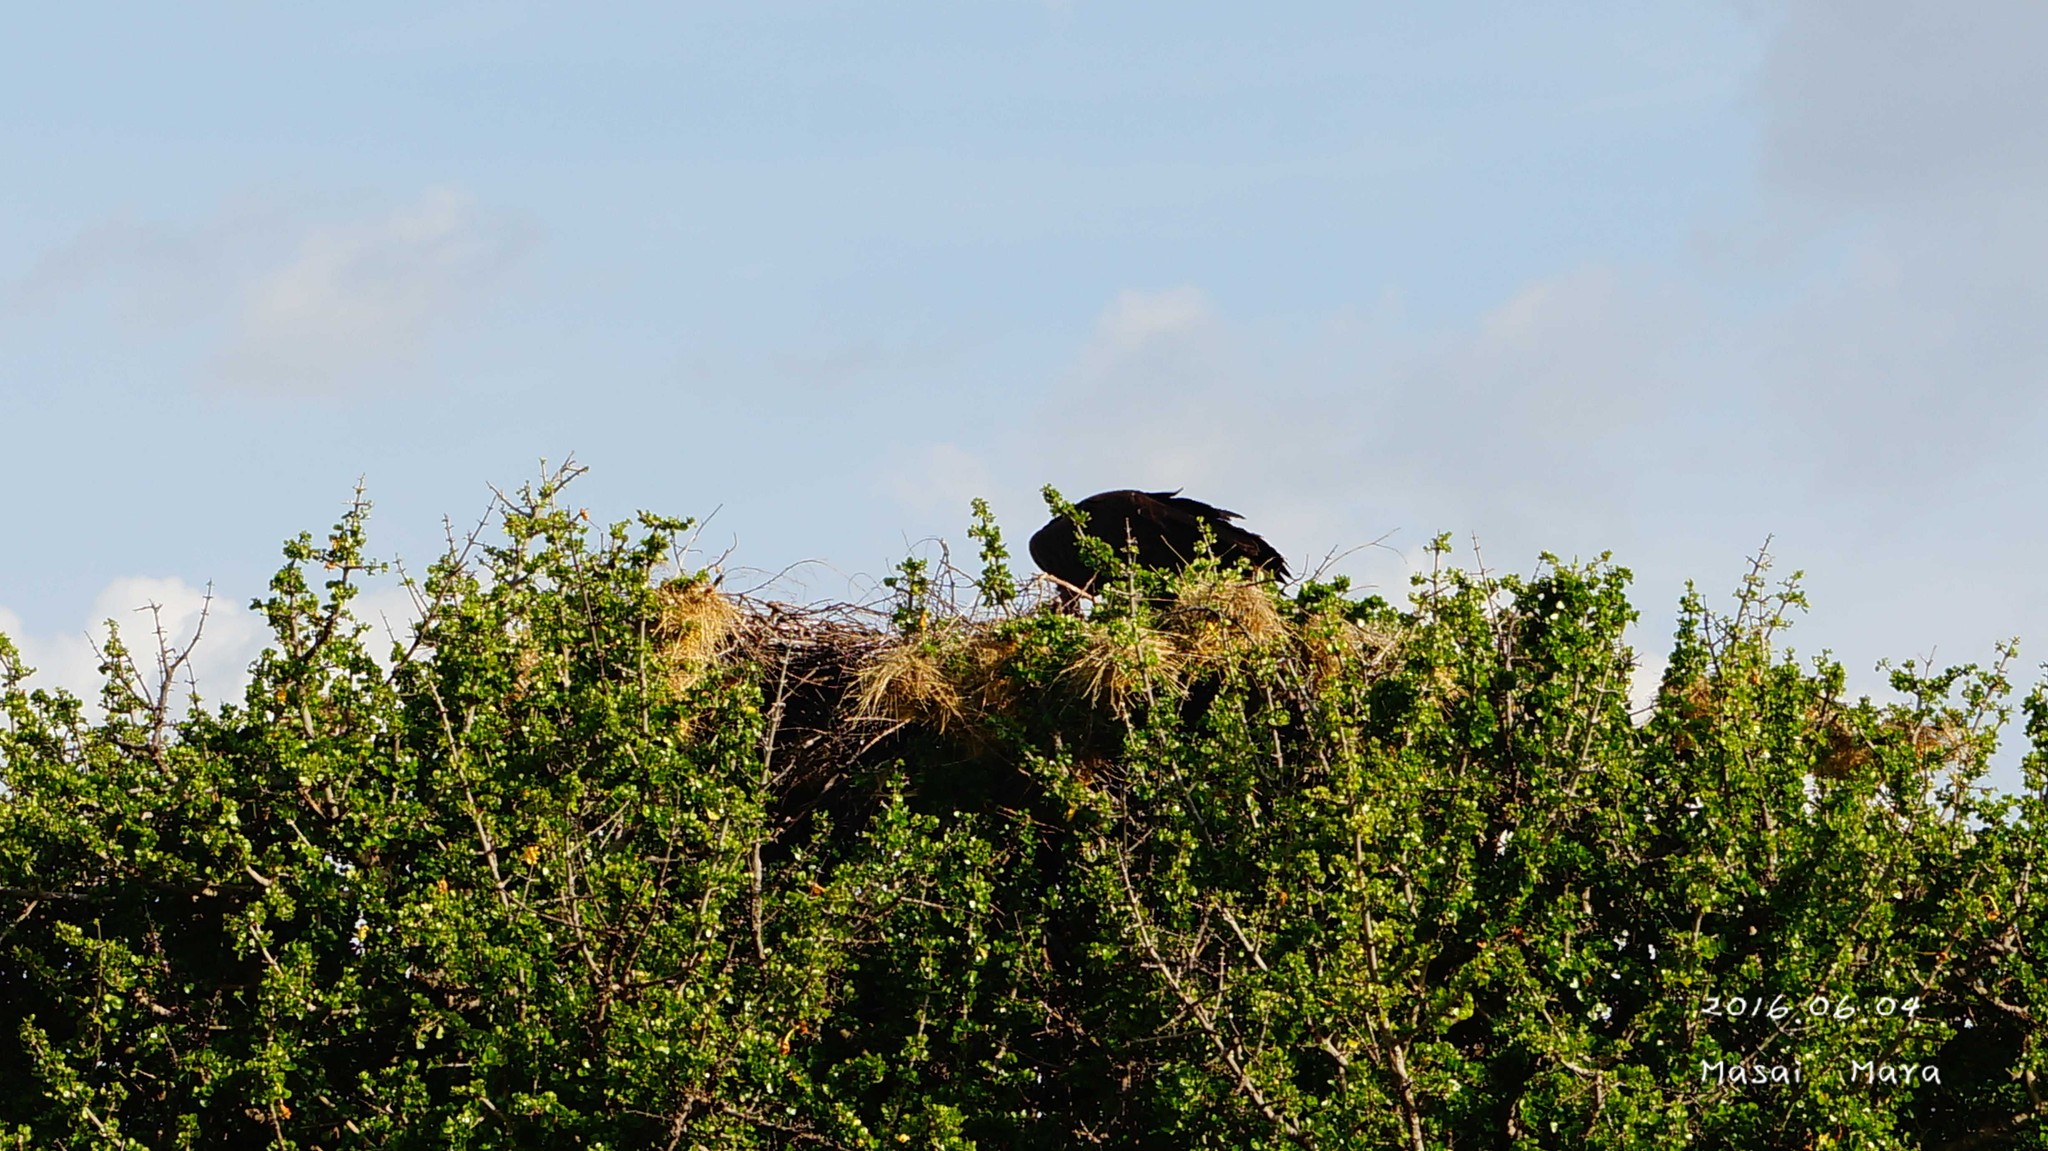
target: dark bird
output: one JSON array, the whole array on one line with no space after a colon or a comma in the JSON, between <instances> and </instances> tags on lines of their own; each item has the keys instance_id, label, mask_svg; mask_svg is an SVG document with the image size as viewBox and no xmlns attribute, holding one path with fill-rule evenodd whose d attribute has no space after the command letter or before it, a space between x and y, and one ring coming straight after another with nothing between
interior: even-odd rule
<instances>
[{"instance_id":1,"label":"dark bird","mask_svg":"<svg viewBox=\"0 0 2048 1151\"><path fill-rule=\"evenodd\" d=\"M1235 524L1238 514L1171 492L1117 490L1092 495L1074 505L1085 517L1085 535L1108 542L1120 555L1133 556L1140 566L1170 570L1183 569L1198 556L1204 527L1213 535L1213 555L1227 565L1240 559L1255 570L1283 580L1289 573L1284 559L1265 539ZM1031 538L1028 550L1040 569L1073 588L1092 593L1101 575L1082 558L1075 522L1058 515Z\"/></svg>"}]
</instances>

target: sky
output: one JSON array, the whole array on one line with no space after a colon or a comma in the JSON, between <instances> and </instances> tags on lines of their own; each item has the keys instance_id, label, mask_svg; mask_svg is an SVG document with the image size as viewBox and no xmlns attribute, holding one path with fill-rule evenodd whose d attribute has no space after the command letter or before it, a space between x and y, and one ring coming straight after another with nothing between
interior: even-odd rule
<instances>
[{"instance_id":1,"label":"sky","mask_svg":"<svg viewBox=\"0 0 2048 1151\"><path fill-rule=\"evenodd\" d=\"M1889 0L1254 5L1047 0L840 3L275 5L47 5L12 14L0 61L0 415L14 508L0 539L0 624L53 684L89 688L98 623L153 602L188 630L205 587L219 597L197 665L218 699L264 639L248 612L289 536L333 523L361 478L374 502L373 549L421 567L501 489L571 455L591 468L572 497L606 519L645 509L710 518L702 539L733 571L793 598L857 598L920 540L965 545L968 500L985 495L1018 543L1044 518L1037 489L1175 488L1241 512L1304 571L1322 562L1396 598L1429 538L1446 531L1496 570L1609 552L1636 574L1637 646L1653 676L1687 579L1722 596L1767 538L1781 574L1802 569L1813 606L1789 642L1843 659L1857 689L1883 693L1878 660L1984 661L2015 636L2028 684L2048 651L2041 456L2048 363L2048 8L2032 0L1945 6Z\"/></svg>"}]
</instances>

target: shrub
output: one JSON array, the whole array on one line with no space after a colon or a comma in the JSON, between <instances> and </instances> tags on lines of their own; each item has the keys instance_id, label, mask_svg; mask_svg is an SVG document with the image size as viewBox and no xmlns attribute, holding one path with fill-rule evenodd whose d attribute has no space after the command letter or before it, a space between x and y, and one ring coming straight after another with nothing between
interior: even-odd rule
<instances>
[{"instance_id":1,"label":"shrub","mask_svg":"<svg viewBox=\"0 0 2048 1151\"><path fill-rule=\"evenodd\" d=\"M360 497L326 539L296 538L259 608L275 635L239 703L176 707L166 651L154 684L115 635L101 711L32 684L12 645L0 645L0 1133L20 1147L1591 1147L2040 1146L2042 837L2048 697L2026 696L2026 792L1995 795L1980 780L2012 704L2005 666L1894 670L1901 703L1846 699L1841 667L1781 650L1797 584L1770 585L1761 558L1724 614L1690 593L1654 709L1631 713L1626 570L1547 558L1531 578L1457 571L1442 540L1405 606L1312 580L1285 595L1203 562L1178 575L1123 569L1085 619L1020 594L993 520L977 509L984 570L965 584L911 562L876 613L754 604L669 563L686 522L650 515L599 532L561 501L565 470L504 503L498 540L454 548L415 583L423 618L383 662L349 606L372 562Z\"/></svg>"}]
</instances>

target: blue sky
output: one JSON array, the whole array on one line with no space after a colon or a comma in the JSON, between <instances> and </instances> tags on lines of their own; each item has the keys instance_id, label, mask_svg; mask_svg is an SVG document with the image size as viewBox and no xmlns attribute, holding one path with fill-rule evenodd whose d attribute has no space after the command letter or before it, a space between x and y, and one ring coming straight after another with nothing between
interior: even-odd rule
<instances>
[{"instance_id":1,"label":"blue sky","mask_svg":"<svg viewBox=\"0 0 2048 1151\"><path fill-rule=\"evenodd\" d=\"M1241 511L1304 568L1326 553L1381 539L1340 566L1391 591L1436 531L1477 538L1496 568L1611 549L1637 571L1645 656L1661 652L1684 578L1726 589L1767 534L1816 599L1794 643L1837 650L1869 687L1879 656L1986 659L1996 638L2048 639L2039 515L2048 217L2048 80L2031 57L2048 32L2039 4L1988 0L1960 16L1894 0L1620 4L1238 5L987 1L967 4L432 5L52 5L14 15L0 71L0 430L15 477L15 522L0 538L0 623L58 681L78 681L93 621L153 598L183 613L209 580L233 604L256 594L285 535L328 524L364 476L385 550L427 560L447 515L473 521L489 494L574 451L594 514L718 512L706 539L763 572L812 558L789 594L856 593L920 538L961 537L968 498L985 494L1020 538L1042 517L1036 488L1176 487ZM227 678L258 637L233 620L218 625L212 674Z\"/></svg>"}]
</instances>

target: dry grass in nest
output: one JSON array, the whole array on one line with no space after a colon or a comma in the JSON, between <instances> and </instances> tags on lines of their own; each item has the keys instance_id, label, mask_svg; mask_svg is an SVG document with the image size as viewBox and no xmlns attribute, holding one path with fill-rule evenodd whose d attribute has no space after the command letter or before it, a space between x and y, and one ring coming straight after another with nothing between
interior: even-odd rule
<instances>
[{"instance_id":1,"label":"dry grass in nest","mask_svg":"<svg viewBox=\"0 0 2048 1151\"><path fill-rule=\"evenodd\" d=\"M1914 753L1923 757L1932 757L1942 764L1955 765L1966 759L1969 753L1969 732L1962 726L1953 722L1916 724L1911 730L1910 734Z\"/></svg>"},{"instance_id":2,"label":"dry grass in nest","mask_svg":"<svg viewBox=\"0 0 2048 1151\"><path fill-rule=\"evenodd\" d=\"M1118 715L1127 715L1131 701L1141 696L1148 698L1154 685L1178 682L1187 656L1170 633L1121 620L1113 625L1089 630L1080 654L1066 674L1096 703L1107 706Z\"/></svg>"},{"instance_id":3,"label":"dry grass in nest","mask_svg":"<svg viewBox=\"0 0 2048 1151\"><path fill-rule=\"evenodd\" d=\"M672 581L657 589L658 614L654 632L664 658L673 665L702 667L714 661L739 627L742 617L741 609L704 579Z\"/></svg>"},{"instance_id":4,"label":"dry grass in nest","mask_svg":"<svg viewBox=\"0 0 2048 1151\"><path fill-rule=\"evenodd\" d=\"M699 682L728 646L743 623L743 614L739 606L716 590L707 579L672 580L656 589L657 615L654 626L657 656L671 693L681 694Z\"/></svg>"},{"instance_id":5,"label":"dry grass in nest","mask_svg":"<svg viewBox=\"0 0 2048 1151\"><path fill-rule=\"evenodd\" d=\"M670 688L679 692L696 683L724 650L743 620L739 607L704 580L672 581L657 589L658 613L654 630L659 658L667 670Z\"/></svg>"},{"instance_id":6,"label":"dry grass in nest","mask_svg":"<svg viewBox=\"0 0 2048 1151\"><path fill-rule=\"evenodd\" d=\"M970 639L961 655L962 674L960 685L965 696L971 697L982 714L995 714L1011 711L1018 701L1019 691L1016 682L1005 673L1005 664L1016 654L1019 645L1015 639L978 631Z\"/></svg>"},{"instance_id":7,"label":"dry grass in nest","mask_svg":"<svg viewBox=\"0 0 2048 1151\"><path fill-rule=\"evenodd\" d=\"M1822 778L1840 780L1859 773L1874 760L1874 754L1845 720L1838 716L1830 716L1822 722L1820 750L1815 759L1813 774Z\"/></svg>"},{"instance_id":8,"label":"dry grass in nest","mask_svg":"<svg viewBox=\"0 0 2048 1151\"><path fill-rule=\"evenodd\" d=\"M1402 633L1389 628L1363 625L1337 616L1303 626L1299 643L1316 681L1325 683L1358 674L1376 680L1389 671L1400 655Z\"/></svg>"},{"instance_id":9,"label":"dry grass in nest","mask_svg":"<svg viewBox=\"0 0 2048 1151\"><path fill-rule=\"evenodd\" d=\"M1966 765L1971 754L1968 731L1955 723L1914 723L1893 717L1882 722L1880 730L1901 734L1916 759L1929 766L1954 768ZM1820 718L1821 746L1814 769L1815 775L1838 779L1859 772L1876 761L1876 745L1862 737L1843 715L1827 715Z\"/></svg>"},{"instance_id":10,"label":"dry grass in nest","mask_svg":"<svg viewBox=\"0 0 2048 1151\"><path fill-rule=\"evenodd\" d=\"M1719 703L1714 685L1709 679L1703 676L1696 676L1682 685L1666 688L1665 699L1677 709L1679 715L1686 720L1697 720L1711 717L1718 710Z\"/></svg>"},{"instance_id":11,"label":"dry grass in nest","mask_svg":"<svg viewBox=\"0 0 2048 1151\"><path fill-rule=\"evenodd\" d=\"M535 674L541 663L541 656L533 646L523 644L515 650L512 683L508 694L512 700L522 700L529 690Z\"/></svg>"},{"instance_id":12,"label":"dry grass in nest","mask_svg":"<svg viewBox=\"0 0 2048 1151\"><path fill-rule=\"evenodd\" d=\"M1219 574L1188 578L1180 588L1173 604L1165 611L1161 629L1172 636L1188 662L1210 667L1248 650L1272 643L1286 635L1286 626L1267 591L1257 584Z\"/></svg>"},{"instance_id":13,"label":"dry grass in nest","mask_svg":"<svg viewBox=\"0 0 2048 1151\"><path fill-rule=\"evenodd\" d=\"M861 666L855 676L855 704L859 717L926 723L942 733L961 724L967 713L962 695L948 675L937 653L918 643L908 642L878 648Z\"/></svg>"}]
</instances>

